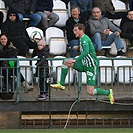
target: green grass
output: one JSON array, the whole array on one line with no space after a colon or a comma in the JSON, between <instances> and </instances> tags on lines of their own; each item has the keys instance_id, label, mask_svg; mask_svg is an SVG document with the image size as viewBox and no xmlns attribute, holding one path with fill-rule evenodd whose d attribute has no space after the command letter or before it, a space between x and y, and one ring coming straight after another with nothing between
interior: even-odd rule
<instances>
[{"instance_id":1,"label":"green grass","mask_svg":"<svg viewBox=\"0 0 133 133\"><path fill-rule=\"evenodd\" d=\"M133 133L133 128L97 128L91 129L93 128L90 128L86 129L0 129L0 133Z\"/></svg>"}]
</instances>

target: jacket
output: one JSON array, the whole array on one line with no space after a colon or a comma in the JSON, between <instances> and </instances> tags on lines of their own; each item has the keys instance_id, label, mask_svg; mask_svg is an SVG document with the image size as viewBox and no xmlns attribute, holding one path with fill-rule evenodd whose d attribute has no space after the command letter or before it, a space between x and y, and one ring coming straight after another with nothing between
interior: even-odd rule
<instances>
[{"instance_id":1,"label":"jacket","mask_svg":"<svg viewBox=\"0 0 133 133\"><path fill-rule=\"evenodd\" d=\"M103 34L103 30L106 29L110 29L110 31L114 32L118 31L121 32L121 30L117 27L111 22L110 22L108 18L106 17L100 16L102 17L98 20L94 18L93 17L92 15L89 20L88 21L88 22L90 26L90 33L92 37L95 33L100 33L101 35L102 40L106 40L108 36L107 34Z\"/></svg>"},{"instance_id":2,"label":"jacket","mask_svg":"<svg viewBox=\"0 0 133 133\"><path fill-rule=\"evenodd\" d=\"M11 11L9 10L8 12L6 21L2 24L1 28L1 32L5 32L9 37L9 41L10 39L11 41L17 38L23 38L21 37L25 38L28 38L29 39L28 33L27 33L24 25L23 22L20 21L17 13L13 11ZM10 13L12 13L16 14L16 21L12 22L8 17Z\"/></svg>"},{"instance_id":3,"label":"jacket","mask_svg":"<svg viewBox=\"0 0 133 133\"><path fill-rule=\"evenodd\" d=\"M93 7L99 7L100 8L102 12L108 12L113 15L115 14L115 9L111 0L93 0Z\"/></svg>"},{"instance_id":4,"label":"jacket","mask_svg":"<svg viewBox=\"0 0 133 133\"><path fill-rule=\"evenodd\" d=\"M80 9L81 13L85 11L92 11L92 0L70 0L70 5L72 6L77 5Z\"/></svg>"},{"instance_id":5,"label":"jacket","mask_svg":"<svg viewBox=\"0 0 133 133\"><path fill-rule=\"evenodd\" d=\"M40 11L45 12L43 11L48 11L52 12L53 6L53 0L34 0L34 1L36 4L36 11Z\"/></svg>"},{"instance_id":6,"label":"jacket","mask_svg":"<svg viewBox=\"0 0 133 133\"><path fill-rule=\"evenodd\" d=\"M133 20L126 19L128 20L126 21L122 24L120 28L121 28L121 32L120 36L123 38L128 39L131 41L133 41Z\"/></svg>"},{"instance_id":7,"label":"jacket","mask_svg":"<svg viewBox=\"0 0 133 133\"><path fill-rule=\"evenodd\" d=\"M37 76L38 74L38 68L39 70L39 74L41 78L44 78L45 76L48 77L49 70L48 65L48 60L45 59L48 58L49 49L50 48L46 45L43 49L38 51L38 57L39 59L35 65L37 66L37 70L35 75ZM45 72L46 75L44 75L44 70Z\"/></svg>"},{"instance_id":8,"label":"jacket","mask_svg":"<svg viewBox=\"0 0 133 133\"><path fill-rule=\"evenodd\" d=\"M10 41L9 45L4 46L0 51L0 58L17 58L17 51L16 46L15 48L11 42ZM1 67L9 67L9 66L8 62L10 61L1 61L0 64Z\"/></svg>"},{"instance_id":9,"label":"jacket","mask_svg":"<svg viewBox=\"0 0 133 133\"><path fill-rule=\"evenodd\" d=\"M30 12L35 12L35 1L33 0L8 0L4 3L6 3L6 7L7 5L11 11L12 10L18 13L20 13L24 15L26 14L30 14Z\"/></svg>"},{"instance_id":10,"label":"jacket","mask_svg":"<svg viewBox=\"0 0 133 133\"><path fill-rule=\"evenodd\" d=\"M74 34L73 32L73 28L75 24L77 24L74 20L73 17L70 17L66 22L66 29L67 39L69 43L71 40L77 39ZM85 20L84 19L80 17L79 20L78 24L79 22L80 23L85 24Z\"/></svg>"}]
</instances>

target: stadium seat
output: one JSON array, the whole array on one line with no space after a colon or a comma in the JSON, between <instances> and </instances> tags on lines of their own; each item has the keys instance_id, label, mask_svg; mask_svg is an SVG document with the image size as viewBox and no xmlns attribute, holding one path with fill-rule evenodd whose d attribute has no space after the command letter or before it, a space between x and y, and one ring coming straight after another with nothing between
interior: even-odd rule
<instances>
[{"instance_id":1,"label":"stadium seat","mask_svg":"<svg viewBox=\"0 0 133 133\"><path fill-rule=\"evenodd\" d=\"M45 36L44 35L44 34L42 30L36 27L29 27L27 28L26 29L26 30L29 36L32 41L35 41L35 39L40 39ZM32 54L33 53L33 49L29 49L29 53Z\"/></svg>"},{"instance_id":2,"label":"stadium seat","mask_svg":"<svg viewBox=\"0 0 133 133\"><path fill-rule=\"evenodd\" d=\"M7 16L7 10L5 6L5 3L1 0L0 1L0 12L4 13L3 14L3 22L6 20Z\"/></svg>"},{"instance_id":3,"label":"stadium seat","mask_svg":"<svg viewBox=\"0 0 133 133\"><path fill-rule=\"evenodd\" d=\"M56 60L53 60L52 62L53 72L56 72L57 76L57 82L61 81L60 80L61 74L62 63L64 58L67 58L64 56L57 56L53 57L58 59ZM74 69L70 68L68 73L66 77L65 84L68 84L73 82L73 70ZM61 60L57 60L59 59L63 59Z\"/></svg>"},{"instance_id":4,"label":"stadium seat","mask_svg":"<svg viewBox=\"0 0 133 133\"><path fill-rule=\"evenodd\" d=\"M59 16L59 20L55 23L55 26L60 27L65 27L67 19L68 19L68 9L66 8L66 4L62 1L58 1L60 0L56 1L53 1L54 6L53 7L53 12L57 14Z\"/></svg>"},{"instance_id":5,"label":"stadium seat","mask_svg":"<svg viewBox=\"0 0 133 133\"><path fill-rule=\"evenodd\" d=\"M118 56L115 58L122 58L120 59L114 60L115 74L117 75L117 79L119 83L129 84L130 82L130 78L133 77L133 72L132 61L127 59L126 61L126 58L128 57L122 56ZM133 83L133 80L132 81Z\"/></svg>"},{"instance_id":6,"label":"stadium seat","mask_svg":"<svg viewBox=\"0 0 133 133\"><path fill-rule=\"evenodd\" d=\"M30 83L32 82L32 77L33 79L32 75L30 63L28 60L24 60L22 61L23 60L19 61L20 71L26 81ZM17 56L18 59L26 59L26 57L21 56Z\"/></svg>"},{"instance_id":7,"label":"stadium seat","mask_svg":"<svg viewBox=\"0 0 133 133\"><path fill-rule=\"evenodd\" d=\"M113 64L111 60L105 60L107 59L103 60L104 59L100 60L99 61L99 75L100 83L105 84L110 84L114 82L115 80L115 76ZM100 59L101 58L108 58L105 56L96 56Z\"/></svg>"},{"instance_id":8,"label":"stadium seat","mask_svg":"<svg viewBox=\"0 0 133 133\"><path fill-rule=\"evenodd\" d=\"M58 28L54 27L50 27L46 29L46 44L50 45L49 46L49 50L50 48L49 54L54 55L65 55L66 53L67 40L65 36L64 38L64 34L62 30Z\"/></svg>"},{"instance_id":9,"label":"stadium seat","mask_svg":"<svg viewBox=\"0 0 133 133\"><path fill-rule=\"evenodd\" d=\"M126 4L124 2L117 0L113 1L112 2L115 9L115 12L126 12L127 11L126 6ZM120 27L120 25L121 19L115 19L114 18L113 23L119 27Z\"/></svg>"}]
</instances>

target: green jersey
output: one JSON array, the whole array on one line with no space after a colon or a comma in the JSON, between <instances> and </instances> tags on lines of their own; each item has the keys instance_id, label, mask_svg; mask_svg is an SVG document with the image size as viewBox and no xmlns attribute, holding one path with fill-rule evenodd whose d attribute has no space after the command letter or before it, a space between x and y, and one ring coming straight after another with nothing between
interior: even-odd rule
<instances>
[{"instance_id":1,"label":"green jersey","mask_svg":"<svg viewBox=\"0 0 133 133\"><path fill-rule=\"evenodd\" d=\"M98 63L94 47L90 38L85 34L80 38L80 45L79 46L80 50L80 54L78 58L76 58L77 61L80 60L82 61L82 65L88 67L92 67L98 65Z\"/></svg>"}]
</instances>

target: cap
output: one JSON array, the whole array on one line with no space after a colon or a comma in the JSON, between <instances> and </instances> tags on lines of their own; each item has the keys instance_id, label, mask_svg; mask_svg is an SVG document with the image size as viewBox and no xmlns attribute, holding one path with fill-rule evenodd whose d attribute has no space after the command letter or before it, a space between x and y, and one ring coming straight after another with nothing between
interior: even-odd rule
<instances>
[{"instance_id":1,"label":"cap","mask_svg":"<svg viewBox=\"0 0 133 133\"><path fill-rule=\"evenodd\" d=\"M44 38L43 38L36 44L39 45L44 45L45 47L46 43Z\"/></svg>"}]
</instances>

